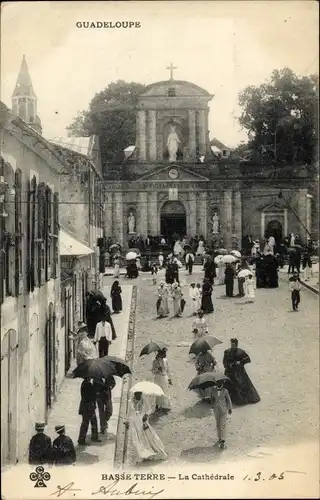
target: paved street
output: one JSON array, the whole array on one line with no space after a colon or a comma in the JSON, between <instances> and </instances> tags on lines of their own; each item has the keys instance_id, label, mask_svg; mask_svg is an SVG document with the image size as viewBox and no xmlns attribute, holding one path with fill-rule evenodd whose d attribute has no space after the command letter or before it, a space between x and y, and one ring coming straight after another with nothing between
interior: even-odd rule
<instances>
[{"instance_id":1,"label":"paved street","mask_svg":"<svg viewBox=\"0 0 320 500\"><path fill-rule=\"evenodd\" d=\"M239 298L225 299L223 286L214 286L214 298L215 312L207 317L210 332L223 340L223 344L215 348L215 356L220 366L224 349L229 347L229 338L235 336L239 339L239 346L248 352L252 361L247 370L261 397L261 402L255 405L235 409L228 425L227 449L223 453L223 459L230 460L255 456L259 451L271 449L275 454L288 445L302 445L314 443L318 438L318 347L318 297L307 290L303 289L300 311L292 313L286 275L281 274L281 288L273 290L262 289L256 290L256 303L247 305ZM186 389L195 372L195 367L188 354L189 346L193 338L191 331L192 322L187 283L183 288L187 302L183 318L172 318L156 319L156 287L152 285L150 274L146 273L131 282L138 285L138 301L136 315L135 353L133 383L143 379L152 380L151 368L153 355L139 358L140 350L150 339L164 341L169 347L168 358L173 376L173 385L170 393L173 404L172 412L153 423L169 455L166 465L174 464L201 463L217 460L219 452L211 447L216 440L214 419L207 404L200 403L196 395ZM129 442L128 449L128 467L132 462L132 450ZM201 281L203 273L198 272L192 279ZM190 280L182 269L182 283ZM121 283L128 282L121 277ZM160 463L155 468L165 465Z\"/></svg>"}]
</instances>

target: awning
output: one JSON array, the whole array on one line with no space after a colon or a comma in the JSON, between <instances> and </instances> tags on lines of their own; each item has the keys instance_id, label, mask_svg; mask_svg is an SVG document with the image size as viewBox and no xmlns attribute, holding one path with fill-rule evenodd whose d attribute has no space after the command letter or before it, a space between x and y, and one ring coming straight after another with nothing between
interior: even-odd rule
<instances>
[{"instance_id":1,"label":"awning","mask_svg":"<svg viewBox=\"0 0 320 500\"><path fill-rule=\"evenodd\" d=\"M77 240L72 236L61 229L60 232L60 256L80 256L93 254L94 252L93 250Z\"/></svg>"}]
</instances>

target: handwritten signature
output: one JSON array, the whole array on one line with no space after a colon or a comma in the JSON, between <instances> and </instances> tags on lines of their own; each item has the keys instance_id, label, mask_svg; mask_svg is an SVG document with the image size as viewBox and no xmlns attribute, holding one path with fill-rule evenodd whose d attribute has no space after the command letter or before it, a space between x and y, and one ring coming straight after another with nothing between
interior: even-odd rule
<instances>
[{"instance_id":1,"label":"handwritten signature","mask_svg":"<svg viewBox=\"0 0 320 500\"><path fill-rule=\"evenodd\" d=\"M164 492L164 489L154 491L153 487L149 490L138 490L139 482L135 483L128 488L122 491L116 488L120 480L116 480L108 486L102 486L96 491L91 493L92 496L100 494L111 496L119 496L140 495L151 499ZM59 484L56 491L49 495L52 496L60 497L67 492L74 492L82 490L73 487L75 483L72 482L62 487Z\"/></svg>"},{"instance_id":2,"label":"handwritten signature","mask_svg":"<svg viewBox=\"0 0 320 500\"><path fill-rule=\"evenodd\" d=\"M65 493L68 491L73 492L82 490L78 489L73 488L73 487L75 483L73 482L70 483L66 485L67 486L61 487L59 484L57 487L57 491L54 492L49 495L52 496L60 497Z\"/></svg>"},{"instance_id":3,"label":"handwritten signature","mask_svg":"<svg viewBox=\"0 0 320 500\"><path fill-rule=\"evenodd\" d=\"M139 482L135 483L128 488L121 491L115 487L119 484L119 480L116 480L108 486L102 486L96 491L91 493L93 495L100 494L112 496L122 496L137 495L141 495L146 497L153 498L162 493L165 490L163 489L157 491L154 491L152 486L151 490L138 490Z\"/></svg>"}]
</instances>

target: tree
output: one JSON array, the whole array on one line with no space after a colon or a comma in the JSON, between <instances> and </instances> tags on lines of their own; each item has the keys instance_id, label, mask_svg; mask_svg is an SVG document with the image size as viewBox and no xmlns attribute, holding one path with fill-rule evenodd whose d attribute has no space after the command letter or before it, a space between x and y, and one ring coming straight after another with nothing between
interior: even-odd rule
<instances>
[{"instance_id":1,"label":"tree","mask_svg":"<svg viewBox=\"0 0 320 500\"><path fill-rule=\"evenodd\" d=\"M95 134L100 135L100 141L102 165L104 166L113 161L117 162L123 159L123 150L130 145L135 144L136 134L136 106L138 101L138 97L146 87L141 84L133 82L129 83L121 80L112 83L104 90L96 94L91 101L89 105L89 110L80 112L67 129L70 135L81 136L88 136Z\"/></svg>"},{"instance_id":2,"label":"tree","mask_svg":"<svg viewBox=\"0 0 320 500\"><path fill-rule=\"evenodd\" d=\"M280 165L311 164L315 162L318 132L318 98L319 82L318 75L312 75L308 77L302 77L295 74L289 69L274 70L269 81L259 86L248 86L239 95L239 104L242 110L239 122L248 132L249 145L252 149L253 157L258 158L264 162Z\"/></svg>"}]
</instances>

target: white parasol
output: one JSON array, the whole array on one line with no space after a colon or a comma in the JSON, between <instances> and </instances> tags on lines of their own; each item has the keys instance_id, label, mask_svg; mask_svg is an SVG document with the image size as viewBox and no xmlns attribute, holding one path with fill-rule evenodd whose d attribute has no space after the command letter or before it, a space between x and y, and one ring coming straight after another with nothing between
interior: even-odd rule
<instances>
[{"instance_id":1,"label":"white parasol","mask_svg":"<svg viewBox=\"0 0 320 500\"><path fill-rule=\"evenodd\" d=\"M240 271L239 272L237 276L239 278L245 278L251 274L252 276L252 271L247 269L243 269Z\"/></svg>"},{"instance_id":2,"label":"white parasol","mask_svg":"<svg viewBox=\"0 0 320 500\"><path fill-rule=\"evenodd\" d=\"M222 260L224 256L223 255L219 255L215 257L214 262L216 264L220 264L218 263L224 262Z\"/></svg>"},{"instance_id":3,"label":"white parasol","mask_svg":"<svg viewBox=\"0 0 320 500\"><path fill-rule=\"evenodd\" d=\"M163 396L164 394L163 389L162 391L161 387L154 383L147 381L141 381L134 385L130 390L130 394L132 394L136 392L140 392L146 395Z\"/></svg>"},{"instance_id":4,"label":"white parasol","mask_svg":"<svg viewBox=\"0 0 320 500\"><path fill-rule=\"evenodd\" d=\"M223 256L222 257L221 262L225 263L225 264L229 263L233 263L237 261L238 260L235 256L231 255L225 255Z\"/></svg>"},{"instance_id":5,"label":"white parasol","mask_svg":"<svg viewBox=\"0 0 320 500\"><path fill-rule=\"evenodd\" d=\"M241 253L239 251L235 250L232 250L231 249L230 254L235 256L236 257L240 259L241 257Z\"/></svg>"},{"instance_id":6,"label":"white parasol","mask_svg":"<svg viewBox=\"0 0 320 500\"><path fill-rule=\"evenodd\" d=\"M131 251L129 252L128 252L126 256L126 260L133 260L137 258L138 257L137 253Z\"/></svg>"}]
</instances>

